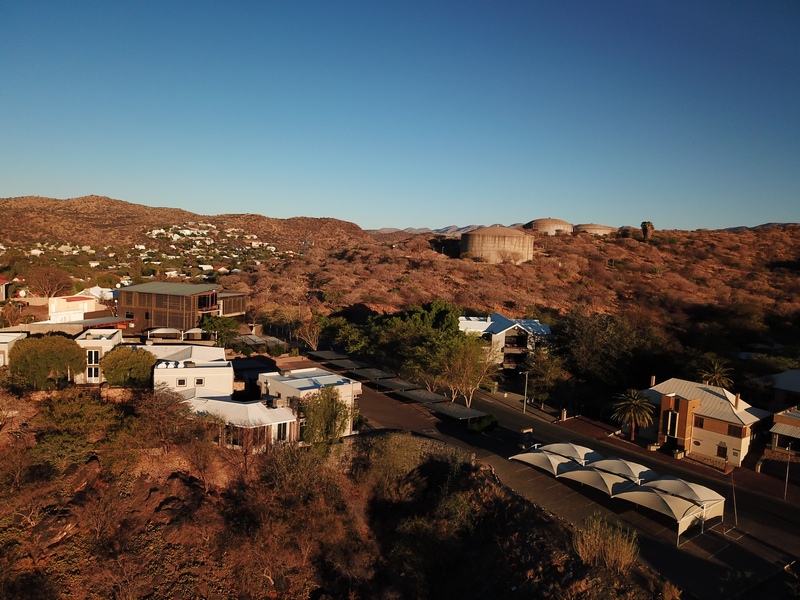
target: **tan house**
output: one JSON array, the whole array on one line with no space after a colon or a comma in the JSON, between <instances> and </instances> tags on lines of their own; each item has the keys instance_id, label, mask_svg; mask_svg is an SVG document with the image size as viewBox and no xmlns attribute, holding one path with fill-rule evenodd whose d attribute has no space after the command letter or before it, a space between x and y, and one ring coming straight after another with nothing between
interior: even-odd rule
<instances>
[{"instance_id":1,"label":"tan house","mask_svg":"<svg viewBox=\"0 0 800 600\"><path fill-rule=\"evenodd\" d=\"M770 430L771 436L771 447L773 450L790 448L796 453L800 450L800 411L797 406L775 414L773 420L773 425Z\"/></svg>"},{"instance_id":2,"label":"tan house","mask_svg":"<svg viewBox=\"0 0 800 600\"><path fill-rule=\"evenodd\" d=\"M674 444L677 450L732 466L740 466L760 425L772 416L772 412L752 407L736 395L720 387L673 378L643 391L657 408L655 425L659 445Z\"/></svg>"}]
</instances>

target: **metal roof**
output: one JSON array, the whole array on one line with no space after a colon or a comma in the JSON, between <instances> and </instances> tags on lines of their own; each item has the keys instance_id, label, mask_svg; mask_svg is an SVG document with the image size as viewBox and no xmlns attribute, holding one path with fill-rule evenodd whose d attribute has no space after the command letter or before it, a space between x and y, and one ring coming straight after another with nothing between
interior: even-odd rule
<instances>
[{"instance_id":1,"label":"metal roof","mask_svg":"<svg viewBox=\"0 0 800 600\"><path fill-rule=\"evenodd\" d=\"M401 391L419 389L419 385L396 378L390 379L382 379L374 381L373 384L377 387L393 391Z\"/></svg>"},{"instance_id":2,"label":"metal roof","mask_svg":"<svg viewBox=\"0 0 800 600\"><path fill-rule=\"evenodd\" d=\"M800 439L800 426L796 426L783 423L774 423L770 430L771 433L776 433L782 435Z\"/></svg>"},{"instance_id":3,"label":"metal roof","mask_svg":"<svg viewBox=\"0 0 800 600\"><path fill-rule=\"evenodd\" d=\"M694 414L730 423L748 425L755 423L772 415L770 411L754 408L740 398L738 410L735 408L736 396L723 388L676 378L672 378L644 391L655 405L661 406L661 395L668 395L673 394L689 400L700 399L700 405Z\"/></svg>"},{"instance_id":4,"label":"metal roof","mask_svg":"<svg viewBox=\"0 0 800 600\"><path fill-rule=\"evenodd\" d=\"M129 286L121 289L120 291L128 291L179 296L190 296L203 293L215 292L219 287L215 284L192 284L164 282L150 282L141 284Z\"/></svg>"},{"instance_id":5,"label":"metal roof","mask_svg":"<svg viewBox=\"0 0 800 600\"><path fill-rule=\"evenodd\" d=\"M782 390L791 392L800 393L800 370L790 370L778 374L772 375L767 378L772 384L774 389Z\"/></svg>"},{"instance_id":6,"label":"metal roof","mask_svg":"<svg viewBox=\"0 0 800 600\"><path fill-rule=\"evenodd\" d=\"M541 336L546 336L551 334L550 327L534 319L514 319L508 318L498 313L494 313L489 317L459 317L460 327L461 331L478 332L485 332L494 335L500 334L516 326L520 327L532 335Z\"/></svg>"},{"instance_id":7,"label":"metal roof","mask_svg":"<svg viewBox=\"0 0 800 600\"><path fill-rule=\"evenodd\" d=\"M413 402L430 403L449 401L447 397L430 391L425 389L418 389L414 390L409 390L393 392L398 396Z\"/></svg>"},{"instance_id":8,"label":"metal roof","mask_svg":"<svg viewBox=\"0 0 800 600\"><path fill-rule=\"evenodd\" d=\"M344 359L349 359L348 355L339 353L334 351L316 351L312 352L309 352L308 355L324 361Z\"/></svg>"},{"instance_id":9,"label":"metal roof","mask_svg":"<svg viewBox=\"0 0 800 600\"><path fill-rule=\"evenodd\" d=\"M424 406L434 412L459 420L464 420L473 418L486 416L487 413L473 409L467 407L450 401L444 402L425 403Z\"/></svg>"}]
</instances>

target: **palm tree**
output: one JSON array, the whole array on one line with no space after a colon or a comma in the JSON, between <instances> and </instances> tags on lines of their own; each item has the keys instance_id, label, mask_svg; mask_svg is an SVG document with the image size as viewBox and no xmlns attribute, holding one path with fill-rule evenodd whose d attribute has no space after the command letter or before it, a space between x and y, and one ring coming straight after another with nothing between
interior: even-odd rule
<instances>
[{"instance_id":1,"label":"palm tree","mask_svg":"<svg viewBox=\"0 0 800 600\"><path fill-rule=\"evenodd\" d=\"M732 387L732 381L730 377L732 370L728 365L728 361L715 357L710 357L705 365L699 370L699 375L702 381L707 384L726 389Z\"/></svg>"},{"instance_id":2,"label":"palm tree","mask_svg":"<svg viewBox=\"0 0 800 600\"><path fill-rule=\"evenodd\" d=\"M653 419L652 414L655 407L649 401L648 397L644 392L634 389L630 389L615 396L616 401L613 405L614 411L612 415L612 419L624 426L630 423L631 429L630 440L634 441L634 433L637 426L646 426L652 423Z\"/></svg>"}]
</instances>

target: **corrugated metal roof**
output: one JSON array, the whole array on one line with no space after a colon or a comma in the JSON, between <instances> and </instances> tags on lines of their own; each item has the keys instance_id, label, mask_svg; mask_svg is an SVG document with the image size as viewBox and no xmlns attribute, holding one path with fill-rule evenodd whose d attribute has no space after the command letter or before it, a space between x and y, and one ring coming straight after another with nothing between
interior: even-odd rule
<instances>
[{"instance_id":1,"label":"corrugated metal roof","mask_svg":"<svg viewBox=\"0 0 800 600\"><path fill-rule=\"evenodd\" d=\"M800 393L800 370L790 370L785 372L769 376L770 381L775 389L783 390L793 392Z\"/></svg>"},{"instance_id":2,"label":"corrugated metal roof","mask_svg":"<svg viewBox=\"0 0 800 600\"><path fill-rule=\"evenodd\" d=\"M754 408L740 398L739 408L735 409L735 395L722 388L681 379L673 378L652 387L644 392L653 399L653 392L666 395L673 394L690 400L699 399L701 404L694 414L730 423L749 425L757 422L772 415L770 411ZM657 404L660 406L660 397Z\"/></svg>"},{"instance_id":3,"label":"corrugated metal roof","mask_svg":"<svg viewBox=\"0 0 800 600\"><path fill-rule=\"evenodd\" d=\"M774 423L770 430L771 433L777 433L777 434L796 438L800 438L800 426L795 426L783 423Z\"/></svg>"},{"instance_id":4,"label":"corrugated metal roof","mask_svg":"<svg viewBox=\"0 0 800 600\"><path fill-rule=\"evenodd\" d=\"M216 291L219 287L215 284L193 284L162 282L150 282L141 284L129 286L121 289L120 291L128 291L170 295L177 296L188 296Z\"/></svg>"}]
</instances>

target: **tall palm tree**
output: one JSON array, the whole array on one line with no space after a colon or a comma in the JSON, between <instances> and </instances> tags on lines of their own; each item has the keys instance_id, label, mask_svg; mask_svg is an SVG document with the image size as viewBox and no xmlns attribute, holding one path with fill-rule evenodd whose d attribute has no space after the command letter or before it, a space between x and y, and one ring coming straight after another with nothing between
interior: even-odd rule
<instances>
[{"instance_id":1,"label":"tall palm tree","mask_svg":"<svg viewBox=\"0 0 800 600\"><path fill-rule=\"evenodd\" d=\"M730 377L732 370L728 365L728 361L717 357L710 357L705 365L699 370L699 375L702 381L710 385L727 389L732 386L732 381Z\"/></svg>"},{"instance_id":2,"label":"tall palm tree","mask_svg":"<svg viewBox=\"0 0 800 600\"><path fill-rule=\"evenodd\" d=\"M615 396L616 401L613 405L614 411L611 418L622 425L630 424L631 428L630 441L634 440L635 427L640 426L647 426L653 422L653 415L654 406L649 401L647 395L640 391L635 389L630 389Z\"/></svg>"}]
</instances>

